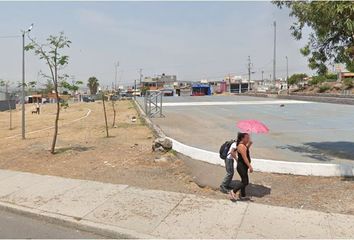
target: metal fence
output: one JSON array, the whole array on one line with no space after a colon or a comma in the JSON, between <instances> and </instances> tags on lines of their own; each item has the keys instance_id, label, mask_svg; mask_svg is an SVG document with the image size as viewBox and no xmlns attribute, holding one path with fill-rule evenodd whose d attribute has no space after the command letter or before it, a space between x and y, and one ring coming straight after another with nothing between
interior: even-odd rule
<instances>
[{"instance_id":1,"label":"metal fence","mask_svg":"<svg viewBox=\"0 0 354 240\"><path fill-rule=\"evenodd\" d=\"M162 113L162 106L163 92L159 91L147 91L145 95L144 101L145 111L146 115L151 118L154 117L164 117L164 115Z\"/></svg>"}]
</instances>

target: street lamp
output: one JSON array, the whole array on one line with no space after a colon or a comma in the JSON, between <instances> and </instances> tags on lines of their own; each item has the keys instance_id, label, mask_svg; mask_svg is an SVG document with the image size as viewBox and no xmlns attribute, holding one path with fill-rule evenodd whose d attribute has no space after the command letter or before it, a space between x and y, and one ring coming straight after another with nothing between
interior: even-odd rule
<instances>
[{"instance_id":1,"label":"street lamp","mask_svg":"<svg viewBox=\"0 0 354 240\"><path fill-rule=\"evenodd\" d=\"M22 139L25 139L25 34L31 31L33 27L33 22L26 31L22 31Z\"/></svg>"}]
</instances>

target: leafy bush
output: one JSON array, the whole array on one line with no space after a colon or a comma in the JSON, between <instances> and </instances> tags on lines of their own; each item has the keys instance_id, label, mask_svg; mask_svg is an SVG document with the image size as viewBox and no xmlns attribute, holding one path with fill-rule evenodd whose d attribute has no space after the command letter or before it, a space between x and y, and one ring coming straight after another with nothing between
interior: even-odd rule
<instances>
[{"instance_id":1,"label":"leafy bush","mask_svg":"<svg viewBox=\"0 0 354 240\"><path fill-rule=\"evenodd\" d=\"M354 78L345 78L343 81L344 84L347 89L352 88L354 87Z\"/></svg>"},{"instance_id":2,"label":"leafy bush","mask_svg":"<svg viewBox=\"0 0 354 240\"><path fill-rule=\"evenodd\" d=\"M325 84L323 86L322 84L319 88L319 92L322 93L326 92L327 91L331 88L329 85Z\"/></svg>"},{"instance_id":3,"label":"leafy bush","mask_svg":"<svg viewBox=\"0 0 354 240\"><path fill-rule=\"evenodd\" d=\"M303 73L299 73L297 74L293 74L289 79L289 85L293 85L298 83L302 80L307 77L307 74Z\"/></svg>"},{"instance_id":4,"label":"leafy bush","mask_svg":"<svg viewBox=\"0 0 354 240\"><path fill-rule=\"evenodd\" d=\"M311 85L317 85L326 81L326 77L322 75L318 76L313 76L311 81L308 83Z\"/></svg>"},{"instance_id":5,"label":"leafy bush","mask_svg":"<svg viewBox=\"0 0 354 240\"><path fill-rule=\"evenodd\" d=\"M320 84L324 82L333 82L337 81L337 75L334 73L328 73L324 75L314 76L313 75L312 80L308 83L311 85L316 85Z\"/></svg>"},{"instance_id":6,"label":"leafy bush","mask_svg":"<svg viewBox=\"0 0 354 240\"><path fill-rule=\"evenodd\" d=\"M333 82L337 81L338 76L337 75L336 73L328 73L324 76L326 77L326 81L329 82Z\"/></svg>"}]
</instances>

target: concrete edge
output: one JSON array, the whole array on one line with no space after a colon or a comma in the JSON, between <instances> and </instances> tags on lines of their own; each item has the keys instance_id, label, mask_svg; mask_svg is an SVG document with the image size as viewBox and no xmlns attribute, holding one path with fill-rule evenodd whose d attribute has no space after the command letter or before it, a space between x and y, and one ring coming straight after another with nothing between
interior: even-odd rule
<instances>
[{"instance_id":1,"label":"concrete edge","mask_svg":"<svg viewBox=\"0 0 354 240\"><path fill-rule=\"evenodd\" d=\"M341 164L309 163L303 162L293 162L276 160L264 159L256 159L252 158L253 166L255 171L275 173L311 176L323 176L327 177L332 176L354 176L354 166L351 165ZM224 166L224 161L220 158L218 153L205 150L189 146L179 142L172 138L168 137L173 143L173 148L174 150L194 159L206 162L213 164Z\"/></svg>"},{"instance_id":2,"label":"concrete edge","mask_svg":"<svg viewBox=\"0 0 354 240\"><path fill-rule=\"evenodd\" d=\"M354 176L354 166L350 165L342 164L308 163L302 162L294 162L266 159L252 159L254 170L262 172L286 174L310 176L321 176L326 177L341 176L350 177ZM172 138L165 135L162 130L151 121L146 115L138 102L134 100L137 109L140 116L143 117L148 126L154 133L157 137L166 137L172 141L174 150L193 159L217 165L224 166L224 161L220 158L218 153L205 150L186 145Z\"/></svg>"},{"instance_id":3,"label":"concrete edge","mask_svg":"<svg viewBox=\"0 0 354 240\"><path fill-rule=\"evenodd\" d=\"M125 239L151 239L157 237L146 234L139 233L135 231L111 225L94 222L83 219L77 219L73 217L63 215L26 207L15 205L10 203L0 202L0 209L32 218L43 220L49 223L56 224L63 226L74 228L79 230L89 232L106 237L110 238Z\"/></svg>"},{"instance_id":4,"label":"concrete edge","mask_svg":"<svg viewBox=\"0 0 354 240\"><path fill-rule=\"evenodd\" d=\"M166 136L163 131L150 120L146 115L139 103L134 99L133 100L134 104L140 117L143 118L146 124L153 132L156 137L166 137Z\"/></svg>"}]
</instances>

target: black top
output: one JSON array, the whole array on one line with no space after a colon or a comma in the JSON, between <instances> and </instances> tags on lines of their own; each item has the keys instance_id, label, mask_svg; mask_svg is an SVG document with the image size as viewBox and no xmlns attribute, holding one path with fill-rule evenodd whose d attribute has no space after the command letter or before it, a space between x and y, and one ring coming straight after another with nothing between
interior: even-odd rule
<instances>
[{"instance_id":1,"label":"black top","mask_svg":"<svg viewBox=\"0 0 354 240\"><path fill-rule=\"evenodd\" d=\"M237 162L243 164L247 167L247 165L245 163L241 153L238 151L237 150L238 156ZM247 152L246 150L247 157L250 163L251 163L250 152L248 146L247 148Z\"/></svg>"}]
</instances>

